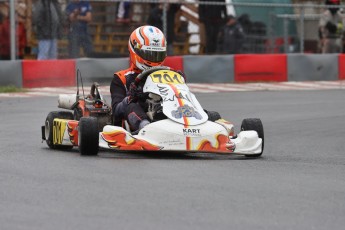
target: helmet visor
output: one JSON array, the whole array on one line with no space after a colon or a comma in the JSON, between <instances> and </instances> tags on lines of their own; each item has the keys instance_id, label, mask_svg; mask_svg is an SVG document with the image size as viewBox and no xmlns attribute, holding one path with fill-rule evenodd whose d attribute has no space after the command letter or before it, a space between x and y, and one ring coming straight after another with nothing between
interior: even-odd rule
<instances>
[{"instance_id":1,"label":"helmet visor","mask_svg":"<svg viewBox=\"0 0 345 230\"><path fill-rule=\"evenodd\" d=\"M141 49L137 48L134 48L134 50L138 56L147 61L156 63L159 62L163 62L166 57L166 48L161 47L157 48L153 47L142 47Z\"/></svg>"}]
</instances>

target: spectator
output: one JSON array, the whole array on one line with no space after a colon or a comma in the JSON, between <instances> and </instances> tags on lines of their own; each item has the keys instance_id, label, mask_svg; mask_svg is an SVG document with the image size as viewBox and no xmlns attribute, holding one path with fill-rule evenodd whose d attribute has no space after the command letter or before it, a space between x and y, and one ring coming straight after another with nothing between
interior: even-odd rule
<instances>
[{"instance_id":1,"label":"spectator","mask_svg":"<svg viewBox=\"0 0 345 230\"><path fill-rule=\"evenodd\" d=\"M181 4L168 4L167 7L167 28L166 35L168 44L167 49L167 54L169 55L173 55L173 43L175 39L175 19L176 13L180 10L181 6ZM164 3L160 3L155 6L151 11L148 18L147 23L148 24L154 26L158 28L162 31L164 31L163 24L163 11Z\"/></svg>"},{"instance_id":2,"label":"spectator","mask_svg":"<svg viewBox=\"0 0 345 230\"><path fill-rule=\"evenodd\" d=\"M10 60L11 58L10 47L11 49L10 42L10 21L8 17L9 16L7 16L0 25L0 55L2 60ZM19 59L23 59L24 57L24 51L27 44L26 35L26 30L22 19L23 15L19 14L17 9L16 12L16 39L17 45L16 58Z\"/></svg>"},{"instance_id":3,"label":"spectator","mask_svg":"<svg viewBox=\"0 0 345 230\"><path fill-rule=\"evenodd\" d=\"M162 31L163 31L163 11L164 3L161 3L156 5L152 8L151 8L147 22L148 25L150 25L154 26L158 28Z\"/></svg>"},{"instance_id":4,"label":"spectator","mask_svg":"<svg viewBox=\"0 0 345 230\"><path fill-rule=\"evenodd\" d=\"M235 17L231 15L230 14L227 18L226 24L222 28L219 33L218 40L218 51L219 53L228 54L236 54L241 53L241 49L243 44L244 38L244 32L242 27L237 21Z\"/></svg>"},{"instance_id":5,"label":"spectator","mask_svg":"<svg viewBox=\"0 0 345 230\"><path fill-rule=\"evenodd\" d=\"M251 20L249 15L247 14L243 14L241 15L237 18L237 22L241 25L243 29L246 34L250 34L252 29L252 24L253 24Z\"/></svg>"},{"instance_id":6,"label":"spectator","mask_svg":"<svg viewBox=\"0 0 345 230\"><path fill-rule=\"evenodd\" d=\"M331 6L323 13L319 23L319 27L320 47L322 53L340 53L342 50L342 42L344 30L345 21L344 20L345 15L342 12L337 6L340 5L340 0L326 0L325 4Z\"/></svg>"},{"instance_id":7,"label":"spectator","mask_svg":"<svg viewBox=\"0 0 345 230\"><path fill-rule=\"evenodd\" d=\"M227 12L225 4L224 5L210 5L200 4L199 7L198 11L199 15L199 21L205 25L205 31L206 43L205 52L208 54L212 54L216 52L217 46L216 42L214 41L217 41L218 34L220 29L223 25L224 20L227 15ZM200 0L200 2L223 2L225 3L225 0Z\"/></svg>"},{"instance_id":8,"label":"spectator","mask_svg":"<svg viewBox=\"0 0 345 230\"><path fill-rule=\"evenodd\" d=\"M37 58L38 60L53 59L58 59L58 51L57 40L61 38L62 34L63 22L63 17L61 9L58 0L40 0L36 2L33 8L33 20L34 28L38 41L38 53Z\"/></svg>"},{"instance_id":9,"label":"spectator","mask_svg":"<svg viewBox=\"0 0 345 230\"><path fill-rule=\"evenodd\" d=\"M9 12L9 7L8 2L0 2L0 23L2 23L9 15L8 16Z\"/></svg>"},{"instance_id":10,"label":"spectator","mask_svg":"<svg viewBox=\"0 0 345 230\"><path fill-rule=\"evenodd\" d=\"M131 6L130 1L121 1L118 5L117 15L117 19L115 20L118 22L129 23L131 21L130 16L130 10Z\"/></svg>"},{"instance_id":11,"label":"spectator","mask_svg":"<svg viewBox=\"0 0 345 230\"><path fill-rule=\"evenodd\" d=\"M266 26L263 22L257 21L251 21L250 16L247 14L243 14L239 16L238 15L237 22L242 26L245 36L241 51L241 53L267 53L267 31Z\"/></svg>"},{"instance_id":12,"label":"spectator","mask_svg":"<svg viewBox=\"0 0 345 230\"><path fill-rule=\"evenodd\" d=\"M90 56L93 51L93 47L91 37L88 32L88 23L90 23L92 19L92 9L91 5L89 1L76 0L72 0L66 7L66 11L70 24L69 32L68 36L69 42L69 52L70 58L78 58L80 55L80 47L82 47L84 52L84 56Z\"/></svg>"}]
</instances>

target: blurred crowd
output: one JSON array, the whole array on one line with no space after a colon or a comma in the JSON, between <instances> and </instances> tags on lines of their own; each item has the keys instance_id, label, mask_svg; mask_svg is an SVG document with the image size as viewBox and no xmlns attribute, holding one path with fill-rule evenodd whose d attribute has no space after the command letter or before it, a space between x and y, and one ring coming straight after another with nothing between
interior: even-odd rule
<instances>
[{"instance_id":1,"label":"blurred crowd","mask_svg":"<svg viewBox=\"0 0 345 230\"><path fill-rule=\"evenodd\" d=\"M57 59L59 55L58 50L58 41L64 34L68 42L68 52L69 58L78 58L81 54L87 57L92 55L94 51L92 39L88 30L88 26L93 20L93 9L90 1L74 0L69 0L62 6L60 0L34 0L29 14L24 1L17 0L15 7L16 37L16 59L23 59L26 53L33 53L28 46L28 25L27 17L30 17L30 27L37 40L36 58L40 60L49 59ZM205 42L202 54L233 54L254 52L263 54L267 50L260 50L262 46L266 45L267 39L259 39L266 36L266 24L259 22L253 22L248 14L236 16L227 11L226 5L215 4L207 4L212 2L225 2L225 0L199 0L208 3L199 5L197 13L200 22L204 27ZM343 11L340 7L340 0L326 0L325 5L330 6L321 14L318 31L319 43L318 47L320 53L338 53L345 52L344 44L345 16ZM184 1L176 0L171 0L170 4L162 3L150 3L150 11L147 16L147 21L141 23L156 26L166 33L168 44L168 55L174 55L173 43L189 38L180 37L181 28L186 35L188 31L187 26L181 27L181 20L177 20L181 15L181 7ZM9 7L8 2L0 2L0 59L5 60L10 59L10 32ZM132 23L132 3L128 1L122 1L117 4L114 23L123 23L124 25ZM166 9L166 24L163 23L164 6ZM253 43L258 47L252 47Z\"/></svg>"},{"instance_id":2,"label":"blurred crowd","mask_svg":"<svg viewBox=\"0 0 345 230\"><path fill-rule=\"evenodd\" d=\"M319 48L321 53L338 53L345 52L345 45L344 41L345 37L345 15L343 9L340 8L341 0L326 0L325 3L328 7L323 13L320 19L319 26L319 40L320 38Z\"/></svg>"},{"instance_id":3,"label":"blurred crowd","mask_svg":"<svg viewBox=\"0 0 345 230\"><path fill-rule=\"evenodd\" d=\"M80 54L80 48L82 48L86 57L92 53L92 43L90 35L88 32L88 24L92 19L92 8L89 1L73 0L69 1L63 12L62 7L58 0L35 0L32 6L31 19L32 24L31 27L35 35L38 42L37 47L37 60L58 59L58 40L62 38L63 33L67 30L69 58L77 58ZM24 3L17 1L15 10L16 20L16 42L17 44L16 59L22 59L25 52L31 52L27 46L27 36L25 23L26 7ZM1 45L0 47L2 60L10 59L10 46L9 7L7 2L1 4L1 16L0 33Z\"/></svg>"},{"instance_id":4,"label":"blurred crowd","mask_svg":"<svg viewBox=\"0 0 345 230\"><path fill-rule=\"evenodd\" d=\"M36 56L38 60L51 59L58 59L58 40L62 38L63 34L67 34L69 57L76 58L80 56L80 47L83 52L83 56L91 56L93 52L93 45L91 37L88 31L88 25L92 20L92 7L89 1L73 0L67 1L67 4L63 8L58 0L33 0L31 15L31 29L37 40L37 45ZM221 6L207 5L201 5L198 12L200 20L205 26L206 43L204 49L204 53L208 54L221 53L240 53L245 33L235 17L227 13L225 5ZM142 23L155 26L164 31L163 24L163 8L167 6L166 25L166 34L168 42L168 55L174 55L173 41L181 41L189 38L185 37L181 37L182 32L188 33L188 28L181 26L181 20L176 20L176 16L180 17L182 1L178 0L173 0L170 4L156 3L149 4L151 9L148 14L147 21ZM17 0L16 3L16 59L23 59L25 52L31 52L27 43L26 4ZM10 59L10 35L9 12L8 2L0 3L0 19L1 59L4 60ZM117 23L131 23L131 1L123 1L118 4L115 14Z\"/></svg>"},{"instance_id":5,"label":"blurred crowd","mask_svg":"<svg viewBox=\"0 0 345 230\"><path fill-rule=\"evenodd\" d=\"M9 16L9 4L6 2L2 2L0 5L0 60L10 60L10 28L11 28ZM15 33L16 33L17 48L16 55L16 59L23 59L25 50L27 45L26 29L25 25L26 5L23 3L18 3L15 7L16 29Z\"/></svg>"}]
</instances>

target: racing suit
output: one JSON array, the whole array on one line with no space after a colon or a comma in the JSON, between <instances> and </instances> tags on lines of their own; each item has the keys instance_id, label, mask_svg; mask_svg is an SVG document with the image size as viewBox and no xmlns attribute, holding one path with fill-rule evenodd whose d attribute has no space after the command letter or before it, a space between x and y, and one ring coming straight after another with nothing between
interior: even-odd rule
<instances>
[{"instance_id":1,"label":"racing suit","mask_svg":"<svg viewBox=\"0 0 345 230\"><path fill-rule=\"evenodd\" d=\"M140 99L136 102L131 102L129 95L129 91L131 83L135 80L136 76L142 72L132 64L129 68L115 73L110 86L111 97L112 101L111 106L112 104L113 124L119 126L123 126L122 121L125 120L128 122L132 131L136 131L140 129L145 125L149 123L148 118L146 114L147 106L145 106L145 101L142 99Z\"/></svg>"}]
</instances>

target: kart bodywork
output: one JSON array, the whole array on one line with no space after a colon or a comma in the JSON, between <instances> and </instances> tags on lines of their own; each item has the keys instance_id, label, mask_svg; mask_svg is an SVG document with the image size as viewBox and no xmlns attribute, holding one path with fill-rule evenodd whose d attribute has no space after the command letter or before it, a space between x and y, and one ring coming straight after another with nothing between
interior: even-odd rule
<instances>
[{"instance_id":1,"label":"kart bodywork","mask_svg":"<svg viewBox=\"0 0 345 230\"><path fill-rule=\"evenodd\" d=\"M121 127L103 123L100 127L99 117L86 114L78 119L72 119L62 112L54 112L47 117L45 126L42 127L42 137L51 148L70 148L78 145L81 155L97 155L99 148L123 151L162 151L203 152L226 154L237 154L249 156L259 156L263 153L264 140L263 127L260 119L255 118L243 120L240 133L235 134L233 124L220 118L219 113L205 111L185 83L184 78L177 72L173 71L166 67L159 67L144 72L137 77L136 82L144 81L143 92L147 94L148 109L147 114L152 122L136 133L132 132L128 125ZM102 97L102 105L106 104Z\"/></svg>"}]
</instances>

